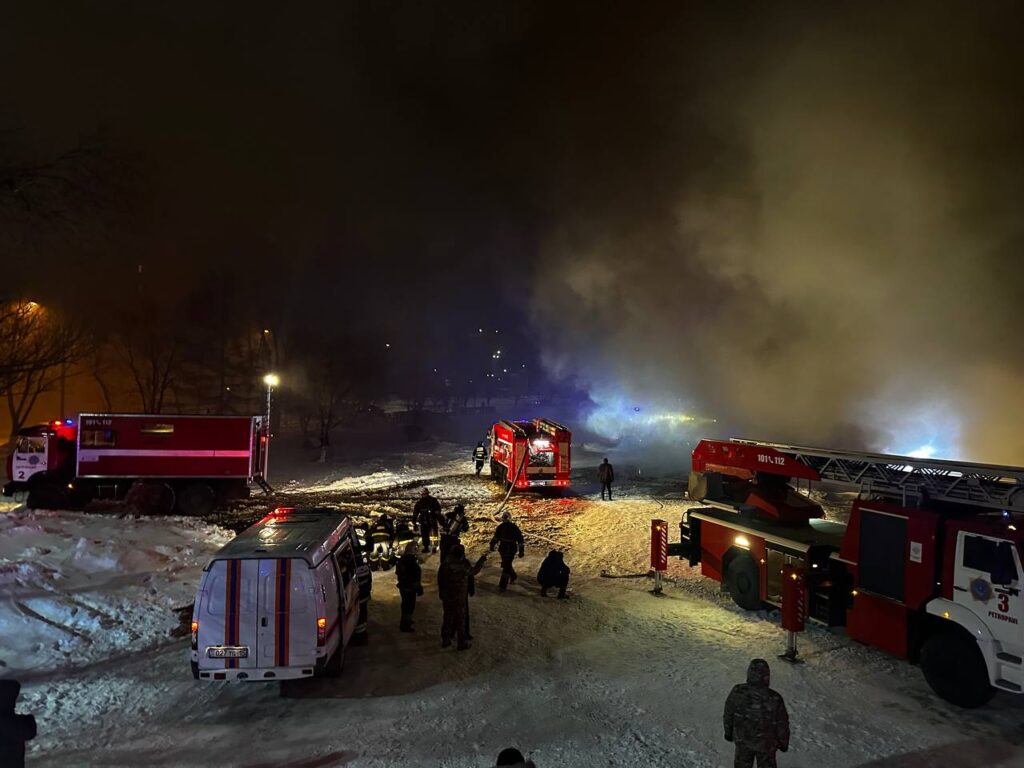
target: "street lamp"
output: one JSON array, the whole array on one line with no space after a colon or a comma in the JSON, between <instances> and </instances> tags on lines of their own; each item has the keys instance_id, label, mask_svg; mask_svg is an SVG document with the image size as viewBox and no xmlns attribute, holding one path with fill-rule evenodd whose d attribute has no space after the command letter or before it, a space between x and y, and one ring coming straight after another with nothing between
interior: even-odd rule
<instances>
[{"instance_id":1,"label":"street lamp","mask_svg":"<svg viewBox=\"0 0 1024 768\"><path fill-rule=\"evenodd\" d=\"M280 378L274 373L267 373L263 378L263 383L267 386L266 407L266 423L265 430L266 442L264 446L263 456L264 467L268 467L267 456L269 449L269 443L271 436L271 405L273 389L280 384ZM264 470L264 480L266 480L266 470Z\"/></svg>"}]
</instances>

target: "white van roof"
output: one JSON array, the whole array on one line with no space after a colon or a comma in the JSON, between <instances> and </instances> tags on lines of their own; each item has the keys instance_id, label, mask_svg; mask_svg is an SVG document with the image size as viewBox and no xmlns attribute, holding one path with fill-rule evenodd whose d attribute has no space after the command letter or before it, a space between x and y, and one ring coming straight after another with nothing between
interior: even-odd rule
<instances>
[{"instance_id":1,"label":"white van roof","mask_svg":"<svg viewBox=\"0 0 1024 768\"><path fill-rule=\"evenodd\" d=\"M313 567L318 566L348 532L353 524L347 514L339 510L330 508L278 508L241 533L214 555L213 560L279 558L303 558Z\"/></svg>"}]
</instances>

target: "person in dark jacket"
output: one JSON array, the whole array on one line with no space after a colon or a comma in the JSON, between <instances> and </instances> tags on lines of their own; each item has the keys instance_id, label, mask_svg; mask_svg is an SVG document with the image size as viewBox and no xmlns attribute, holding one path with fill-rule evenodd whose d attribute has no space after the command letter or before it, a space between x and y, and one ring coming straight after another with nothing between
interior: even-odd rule
<instances>
[{"instance_id":1,"label":"person in dark jacket","mask_svg":"<svg viewBox=\"0 0 1024 768\"><path fill-rule=\"evenodd\" d=\"M475 469L476 475L480 475L487 458L487 450L485 447L483 442L481 440L474 449L472 457L475 462Z\"/></svg>"},{"instance_id":2,"label":"person in dark jacket","mask_svg":"<svg viewBox=\"0 0 1024 768\"><path fill-rule=\"evenodd\" d=\"M415 536L411 526L406 520L399 520L395 526L395 546L398 552L405 552L406 545L414 540Z\"/></svg>"},{"instance_id":3,"label":"person in dark jacket","mask_svg":"<svg viewBox=\"0 0 1024 768\"><path fill-rule=\"evenodd\" d=\"M443 516L440 539L440 547L441 561L445 560L450 549L456 544L460 543L461 534L469 530L469 524L463 504L456 504L450 511Z\"/></svg>"},{"instance_id":4,"label":"person in dark jacket","mask_svg":"<svg viewBox=\"0 0 1024 768\"><path fill-rule=\"evenodd\" d=\"M38 734L35 719L32 715L15 714L15 704L20 692L21 685L18 681L10 679L0 680L0 765L4 768L25 768L25 742L33 739Z\"/></svg>"},{"instance_id":5,"label":"person in dark jacket","mask_svg":"<svg viewBox=\"0 0 1024 768\"><path fill-rule=\"evenodd\" d=\"M414 506L413 513L414 520L419 527L422 545L421 549L424 554L429 554L431 550L431 536L437 532L439 519L441 514L441 507L439 501L429 493L429 489L425 487L421 492L421 496Z\"/></svg>"},{"instance_id":6,"label":"person in dark jacket","mask_svg":"<svg viewBox=\"0 0 1024 768\"><path fill-rule=\"evenodd\" d=\"M370 565L373 570L388 568L392 557L392 542L394 538L394 528L392 520L386 513L382 513L377 520L369 529L368 533L372 547L369 559Z\"/></svg>"},{"instance_id":7,"label":"person in dark jacket","mask_svg":"<svg viewBox=\"0 0 1024 768\"><path fill-rule=\"evenodd\" d=\"M416 545L413 541L406 545L403 555L399 558L396 568L397 586L401 596L401 616L399 629L403 632L414 632L413 617L417 596L423 596L421 568L416 557Z\"/></svg>"},{"instance_id":8,"label":"person in dark jacket","mask_svg":"<svg viewBox=\"0 0 1024 768\"><path fill-rule=\"evenodd\" d=\"M546 597L549 589L556 587L559 589L558 598L565 599L571 569L564 563L563 552L553 549L544 560L537 574L537 580L541 587L541 594Z\"/></svg>"},{"instance_id":9,"label":"person in dark jacket","mask_svg":"<svg viewBox=\"0 0 1024 768\"><path fill-rule=\"evenodd\" d=\"M535 768L535 764L532 760L526 759L518 749L510 747L503 750L498 756L496 764L496 768Z\"/></svg>"},{"instance_id":10,"label":"person in dark jacket","mask_svg":"<svg viewBox=\"0 0 1024 768\"><path fill-rule=\"evenodd\" d=\"M457 650L464 650L470 647L466 635L468 599L474 575L482 567L485 557L480 558L474 567L465 556L465 548L461 544L453 547L447 559L443 561L438 571L437 579L438 591L443 606L442 637L442 648L450 647L453 638L457 639Z\"/></svg>"},{"instance_id":11,"label":"person in dark jacket","mask_svg":"<svg viewBox=\"0 0 1024 768\"><path fill-rule=\"evenodd\" d=\"M498 526L490 543L490 550L494 551L497 546L501 561L502 572L499 582L499 592L504 592L510 582L514 583L518 577L513 565L514 559L517 553L520 558L524 557L524 539L520 528L511 521L510 513L506 512L502 516L502 522Z\"/></svg>"},{"instance_id":12,"label":"person in dark jacket","mask_svg":"<svg viewBox=\"0 0 1024 768\"><path fill-rule=\"evenodd\" d=\"M601 497L603 501L607 490L607 500L612 500L612 484L614 481L614 472L613 467L606 457L603 462L599 467L598 472L598 478L601 484Z\"/></svg>"},{"instance_id":13,"label":"person in dark jacket","mask_svg":"<svg viewBox=\"0 0 1024 768\"><path fill-rule=\"evenodd\" d=\"M770 688L770 667L764 659L753 659L749 664L746 683L737 685L732 689L725 703L723 718L726 741L735 743L735 768L751 768L756 763L759 768L777 768L776 751L788 751L790 736L789 719L782 696Z\"/></svg>"}]
</instances>

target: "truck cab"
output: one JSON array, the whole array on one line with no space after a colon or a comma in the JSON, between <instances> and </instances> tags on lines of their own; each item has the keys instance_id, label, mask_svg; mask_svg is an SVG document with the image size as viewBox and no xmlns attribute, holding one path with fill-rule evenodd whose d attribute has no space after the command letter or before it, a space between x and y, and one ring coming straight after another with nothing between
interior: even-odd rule
<instances>
[{"instance_id":1,"label":"truck cab","mask_svg":"<svg viewBox=\"0 0 1024 768\"><path fill-rule=\"evenodd\" d=\"M12 496L16 493L27 490L34 475L44 472L62 472L72 479L74 470L77 430L73 418L25 427L18 431L13 449L7 460L7 481L3 487L3 495Z\"/></svg>"}]
</instances>

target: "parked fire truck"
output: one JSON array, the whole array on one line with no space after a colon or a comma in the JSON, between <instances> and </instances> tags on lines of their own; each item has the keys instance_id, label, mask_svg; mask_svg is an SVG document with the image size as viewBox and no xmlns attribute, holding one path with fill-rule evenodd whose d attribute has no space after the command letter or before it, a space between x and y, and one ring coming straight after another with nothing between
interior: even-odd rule
<instances>
[{"instance_id":1,"label":"parked fire truck","mask_svg":"<svg viewBox=\"0 0 1024 768\"><path fill-rule=\"evenodd\" d=\"M548 419L537 418L529 421L502 420L494 424L489 432L491 478L504 484L506 488L514 487L520 489L543 487L566 488L570 483L571 433L566 427Z\"/></svg>"},{"instance_id":2,"label":"parked fire truck","mask_svg":"<svg viewBox=\"0 0 1024 768\"><path fill-rule=\"evenodd\" d=\"M221 501L248 496L250 481L267 489L266 481L268 438L264 417L158 415L136 414L85 414L75 418L20 429L7 463L8 481L2 491L7 497L28 490L28 505L37 508L78 508L97 498L121 499L133 485L140 482L152 485L159 510L197 516L208 513Z\"/></svg>"},{"instance_id":3,"label":"parked fire truck","mask_svg":"<svg viewBox=\"0 0 1024 768\"><path fill-rule=\"evenodd\" d=\"M724 583L738 606L752 610L766 603L782 607L782 572L786 564L803 570L807 592L801 595L809 617L831 626L845 626L849 637L920 664L929 685L942 697L964 708L983 705L997 689L1019 694L1024 690L1024 612L1022 557L1024 538L1024 469L866 453L843 452L741 440L702 440L693 452L688 495L705 506L687 510L680 524L682 542L669 550L701 568L702 574ZM792 487L803 480L858 490L847 524L825 521L821 506Z\"/></svg>"}]
</instances>

